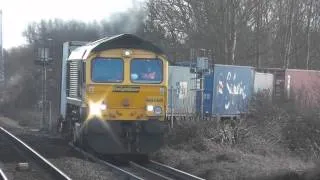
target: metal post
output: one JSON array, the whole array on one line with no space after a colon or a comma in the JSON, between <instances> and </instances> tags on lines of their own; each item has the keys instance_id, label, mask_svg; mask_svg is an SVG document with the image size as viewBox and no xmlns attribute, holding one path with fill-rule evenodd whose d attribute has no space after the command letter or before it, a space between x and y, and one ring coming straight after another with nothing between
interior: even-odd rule
<instances>
[{"instance_id":1,"label":"metal post","mask_svg":"<svg viewBox=\"0 0 320 180\"><path fill-rule=\"evenodd\" d=\"M41 87L41 93L42 113L42 117L40 121L40 129L43 130L49 130L51 125L50 125L48 111L48 107L50 104L50 111L49 113L51 113L51 101L49 105L48 103L49 103L47 99L47 66L49 65L50 61L49 52L50 44L47 44L53 40L50 38L48 39L43 39L39 41L36 45L38 57L35 61L36 64L40 64L42 67L41 72L42 76L41 81L42 82Z\"/></svg>"},{"instance_id":2,"label":"metal post","mask_svg":"<svg viewBox=\"0 0 320 180\"><path fill-rule=\"evenodd\" d=\"M52 106L51 101L48 101L49 105L49 131L52 131Z\"/></svg>"},{"instance_id":3,"label":"metal post","mask_svg":"<svg viewBox=\"0 0 320 180\"><path fill-rule=\"evenodd\" d=\"M46 48L41 48L41 56L40 56L42 63L42 98L41 96L42 104L42 113L41 128L42 130L46 130L48 129L47 114L47 69L46 65L47 57L47 52Z\"/></svg>"},{"instance_id":4,"label":"metal post","mask_svg":"<svg viewBox=\"0 0 320 180\"><path fill-rule=\"evenodd\" d=\"M42 131L45 127L45 99L44 86L45 82L44 84L45 80L45 66L43 63L42 68L42 94L41 98L42 106L42 115L41 122L40 126L41 124L41 126Z\"/></svg>"},{"instance_id":5,"label":"metal post","mask_svg":"<svg viewBox=\"0 0 320 180\"><path fill-rule=\"evenodd\" d=\"M171 119L170 117L171 123L171 128L173 128L173 103L174 105L173 101L174 97L173 99L174 93L173 95L174 90L173 92L173 86L169 87L172 89L170 89L171 93Z\"/></svg>"},{"instance_id":6,"label":"metal post","mask_svg":"<svg viewBox=\"0 0 320 180\"><path fill-rule=\"evenodd\" d=\"M44 118L45 126L46 131L48 129L48 125L47 110L47 102L48 104L47 99L47 69L45 64L44 66L44 91L43 89L44 93L44 103L45 101L44 105L45 104L44 108L45 106L44 110L44 114L45 120Z\"/></svg>"},{"instance_id":7,"label":"metal post","mask_svg":"<svg viewBox=\"0 0 320 180\"><path fill-rule=\"evenodd\" d=\"M204 77L202 72L200 75L200 88L201 94L200 92L201 98L201 105L200 112L201 110L200 114L202 120L203 119L204 109L204 103L203 105L204 101Z\"/></svg>"}]
</instances>

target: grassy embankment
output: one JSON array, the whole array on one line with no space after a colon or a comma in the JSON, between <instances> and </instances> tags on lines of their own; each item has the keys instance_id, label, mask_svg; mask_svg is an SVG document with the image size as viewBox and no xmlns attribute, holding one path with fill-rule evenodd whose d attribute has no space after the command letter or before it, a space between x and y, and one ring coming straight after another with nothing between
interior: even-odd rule
<instances>
[{"instance_id":1,"label":"grassy embankment","mask_svg":"<svg viewBox=\"0 0 320 180\"><path fill-rule=\"evenodd\" d=\"M291 107L291 103L284 104L280 106L272 104L267 98L262 97L258 97L251 102L250 111L250 116L239 121L231 128L215 120L211 121L200 121L196 118L190 118L186 120L178 120L175 125L173 130L168 133L166 139L166 145L152 157L165 163L207 179L223 180L235 179L320 179L320 173L318 173L316 164L320 153L320 122L317 113L310 111L298 112L295 107ZM230 124L230 122L225 122L225 124Z\"/></svg>"}]
</instances>

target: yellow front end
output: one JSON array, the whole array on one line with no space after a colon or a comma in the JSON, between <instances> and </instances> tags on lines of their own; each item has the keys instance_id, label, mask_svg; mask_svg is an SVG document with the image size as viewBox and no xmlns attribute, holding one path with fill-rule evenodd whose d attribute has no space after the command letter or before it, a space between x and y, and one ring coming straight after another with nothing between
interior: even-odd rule
<instances>
[{"instance_id":1,"label":"yellow front end","mask_svg":"<svg viewBox=\"0 0 320 180\"><path fill-rule=\"evenodd\" d=\"M109 121L109 120L126 121L145 120L154 119L164 121L167 105L168 67L168 62L162 57L158 57L153 53L140 50L130 50L130 55L126 56L124 55L125 49L118 49L116 50L111 50L96 54L91 55L86 64L86 96L85 101L89 107L88 118L98 117L102 120ZM123 77L121 82L94 82L92 79L92 62L98 57L104 57L108 58L110 57L123 60ZM131 64L134 59L147 59L151 61L154 59L159 59L162 63L162 75L161 82L152 83L142 82L132 82L131 75Z\"/></svg>"},{"instance_id":2,"label":"yellow front end","mask_svg":"<svg viewBox=\"0 0 320 180\"><path fill-rule=\"evenodd\" d=\"M86 61L86 78L85 101L87 112L87 119L88 129L91 130L88 134L88 142L97 152L111 154L136 153L148 153L157 150L162 144L163 134L167 126L165 121L167 104L168 68L168 63L164 57L148 51L133 49L115 49L96 53L92 53Z\"/></svg>"}]
</instances>

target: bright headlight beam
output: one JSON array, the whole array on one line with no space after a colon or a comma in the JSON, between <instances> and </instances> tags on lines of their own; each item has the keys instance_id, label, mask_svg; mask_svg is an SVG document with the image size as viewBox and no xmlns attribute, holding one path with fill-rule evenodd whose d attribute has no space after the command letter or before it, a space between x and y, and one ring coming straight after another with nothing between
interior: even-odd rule
<instances>
[{"instance_id":1,"label":"bright headlight beam","mask_svg":"<svg viewBox=\"0 0 320 180\"><path fill-rule=\"evenodd\" d=\"M100 116L101 114L101 106L100 108L101 104L95 103L91 103L89 106L90 111L88 112L90 112L90 116Z\"/></svg>"},{"instance_id":2,"label":"bright headlight beam","mask_svg":"<svg viewBox=\"0 0 320 180\"><path fill-rule=\"evenodd\" d=\"M147 105L147 111L148 111L152 112L154 108L154 106L152 105Z\"/></svg>"},{"instance_id":3,"label":"bright headlight beam","mask_svg":"<svg viewBox=\"0 0 320 180\"><path fill-rule=\"evenodd\" d=\"M89 117L101 117L102 113L103 110L104 112L107 108L107 104L105 104L105 102L100 103L102 102L96 103L98 102L93 103L95 102L90 102L89 105Z\"/></svg>"}]
</instances>

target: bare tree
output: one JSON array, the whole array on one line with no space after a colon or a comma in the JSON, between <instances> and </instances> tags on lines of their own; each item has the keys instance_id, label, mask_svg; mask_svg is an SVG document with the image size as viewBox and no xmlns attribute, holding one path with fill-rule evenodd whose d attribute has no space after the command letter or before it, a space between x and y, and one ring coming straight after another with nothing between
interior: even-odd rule
<instances>
[{"instance_id":1,"label":"bare tree","mask_svg":"<svg viewBox=\"0 0 320 180\"><path fill-rule=\"evenodd\" d=\"M306 69L309 69L310 55L310 43L311 45L310 36L311 38L310 33L310 27L311 21L313 17L312 18L313 10L313 0L310 0L309 2L309 6L307 20L307 30L306 28L307 34L307 42L306 49L307 53L306 60Z\"/></svg>"}]
</instances>

